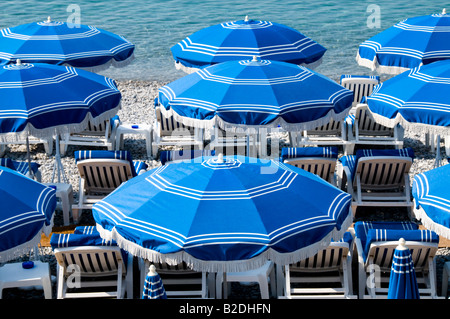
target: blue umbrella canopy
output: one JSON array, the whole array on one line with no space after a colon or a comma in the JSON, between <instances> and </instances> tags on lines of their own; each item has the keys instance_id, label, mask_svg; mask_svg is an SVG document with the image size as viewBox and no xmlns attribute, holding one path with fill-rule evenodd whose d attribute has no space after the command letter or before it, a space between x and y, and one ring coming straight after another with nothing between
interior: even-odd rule
<instances>
[{"instance_id":1,"label":"blue umbrella canopy","mask_svg":"<svg viewBox=\"0 0 450 319\"><path fill-rule=\"evenodd\" d=\"M446 15L445 10L440 14L435 14L410 18L402 21L387 29L364 42L360 45L357 56L357 60L360 65L365 66L382 73L399 74L409 69L441 60L450 58L450 15Z\"/></svg>"},{"instance_id":2,"label":"blue umbrella canopy","mask_svg":"<svg viewBox=\"0 0 450 319\"><path fill-rule=\"evenodd\" d=\"M116 240L119 246L133 254L153 262L164 260L171 265L185 262L197 271L227 272L242 271L260 267L269 259L284 265L312 256L333 240L339 240L352 222L351 196L328 183L315 175L294 167L290 167L278 162L240 156L224 157L198 157L191 161L169 164L149 171L123 184L112 193L93 206L93 215L102 238Z\"/></svg>"},{"instance_id":3,"label":"blue umbrella canopy","mask_svg":"<svg viewBox=\"0 0 450 319\"><path fill-rule=\"evenodd\" d=\"M389 282L388 299L420 299L418 284L410 250L405 245L405 241L402 237L399 241L399 246L395 249L392 264Z\"/></svg>"},{"instance_id":4,"label":"blue umbrella canopy","mask_svg":"<svg viewBox=\"0 0 450 319\"><path fill-rule=\"evenodd\" d=\"M113 80L90 72L66 66L24 63L19 63L0 66L0 138L4 140L17 138L17 135L28 133L37 137L47 137L58 134L69 133L85 129L88 121L99 123L110 118L116 114L120 107L121 94Z\"/></svg>"},{"instance_id":5,"label":"blue umbrella canopy","mask_svg":"<svg viewBox=\"0 0 450 319\"><path fill-rule=\"evenodd\" d=\"M52 228L53 216L56 205L56 190L39 183L19 173L4 167L0 167L0 201L1 205L0 214L0 263L6 262L15 258L25 253L29 253L40 241L42 231L48 236Z\"/></svg>"},{"instance_id":6,"label":"blue umbrella canopy","mask_svg":"<svg viewBox=\"0 0 450 319\"><path fill-rule=\"evenodd\" d=\"M450 60L445 60L422 66L413 69L396 76L375 87L371 95L367 97L366 102L376 121L381 124L389 127L393 127L399 123L405 127L412 126L416 130L422 129L431 133L447 135L450 133L450 85Z\"/></svg>"},{"instance_id":7,"label":"blue umbrella canopy","mask_svg":"<svg viewBox=\"0 0 450 319\"><path fill-rule=\"evenodd\" d=\"M167 295L161 278L156 271L156 267L154 265L150 265L149 270L144 282L144 286L142 294L142 299L167 299Z\"/></svg>"},{"instance_id":8,"label":"blue umbrella canopy","mask_svg":"<svg viewBox=\"0 0 450 319\"><path fill-rule=\"evenodd\" d=\"M0 37L0 64L5 64L20 59L24 62L34 63L65 64L75 67L84 68L105 68L110 65L119 66L130 61L133 56L135 46L124 38L115 34L92 26L82 25L74 25L62 22L48 20L47 21L25 24L1 30Z\"/></svg>"},{"instance_id":9,"label":"blue umbrella canopy","mask_svg":"<svg viewBox=\"0 0 450 319\"><path fill-rule=\"evenodd\" d=\"M297 130L312 129L329 122L331 118L341 120L347 115L353 101L353 92L320 74L303 67L289 63L266 60L254 60L230 61L214 65L185 76L159 89L158 99L162 107L162 111L166 110L178 120L186 125L204 128L210 128L217 124L222 128L228 131L249 132L259 127L276 128L280 126L287 130Z\"/></svg>"},{"instance_id":10,"label":"blue umbrella canopy","mask_svg":"<svg viewBox=\"0 0 450 319\"><path fill-rule=\"evenodd\" d=\"M420 174L418 174L414 177L412 189L412 193L415 203L414 215L419 219L426 228L434 231L439 235L450 239L450 195L448 189L448 182L450 179L450 165L445 165Z\"/></svg>"},{"instance_id":11,"label":"blue umbrella canopy","mask_svg":"<svg viewBox=\"0 0 450 319\"><path fill-rule=\"evenodd\" d=\"M232 60L241 60L257 56L262 59L281 61L297 64L303 64L309 67L319 64L326 49L322 46L293 28L275 22L251 20L246 17L246 20L232 21L211 26L196 32L173 46L171 50L177 66L190 73L189 68L199 69L211 65Z\"/></svg>"}]
</instances>

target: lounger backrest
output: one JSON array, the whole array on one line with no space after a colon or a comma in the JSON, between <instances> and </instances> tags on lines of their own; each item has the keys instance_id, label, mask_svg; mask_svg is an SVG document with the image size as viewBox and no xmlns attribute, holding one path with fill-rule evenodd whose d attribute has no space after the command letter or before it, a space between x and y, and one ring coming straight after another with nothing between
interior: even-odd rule
<instances>
[{"instance_id":1,"label":"lounger backrest","mask_svg":"<svg viewBox=\"0 0 450 319\"><path fill-rule=\"evenodd\" d=\"M332 135L330 134L340 135L342 130L341 121L336 121L332 118L327 124L323 125L311 130L307 130L308 135Z\"/></svg>"},{"instance_id":2,"label":"lounger backrest","mask_svg":"<svg viewBox=\"0 0 450 319\"><path fill-rule=\"evenodd\" d=\"M310 271L316 272L319 271L330 271L337 270L341 269L343 261L348 255L350 250L353 249L353 235L349 232L345 232L343 240L336 242L331 242L327 248L320 250L317 254L312 257L304 259L296 263L290 265L290 268L305 272Z\"/></svg>"},{"instance_id":3,"label":"lounger backrest","mask_svg":"<svg viewBox=\"0 0 450 319\"><path fill-rule=\"evenodd\" d=\"M328 182L333 183L334 181L334 175L337 161L338 151L337 147L301 147L299 148L283 148L281 153L280 161L294 166L317 175Z\"/></svg>"},{"instance_id":4,"label":"lounger backrest","mask_svg":"<svg viewBox=\"0 0 450 319\"><path fill-rule=\"evenodd\" d=\"M333 243L325 249L320 250L315 256L303 260L294 264L290 265L290 267L303 271L315 271L313 272L322 271L326 271L339 270L341 267L343 261L346 257L349 251L348 245L341 243Z\"/></svg>"},{"instance_id":5,"label":"lounger backrest","mask_svg":"<svg viewBox=\"0 0 450 319\"><path fill-rule=\"evenodd\" d=\"M412 163L411 159L399 157L374 157L372 158L363 158L359 160L359 163L356 169L356 173L359 174L360 182L361 187L365 189L391 189L405 186L405 176L410 170Z\"/></svg>"},{"instance_id":6,"label":"lounger backrest","mask_svg":"<svg viewBox=\"0 0 450 319\"><path fill-rule=\"evenodd\" d=\"M103 136L107 134L108 138L112 131L111 129L114 123L114 121L120 121L119 116L115 115L112 119L106 120L96 125L94 125L90 120L86 129L78 134L83 135Z\"/></svg>"},{"instance_id":7,"label":"lounger backrest","mask_svg":"<svg viewBox=\"0 0 450 319\"><path fill-rule=\"evenodd\" d=\"M284 162L314 174L329 182L329 183L333 183L335 170L336 166L336 160L330 159L320 158L316 158L310 157L312 158L305 158L289 159Z\"/></svg>"},{"instance_id":8,"label":"lounger backrest","mask_svg":"<svg viewBox=\"0 0 450 319\"><path fill-rule=\"evenodd\" d=\"M98 159L91 159L78 162L77 165L80 176L85 182L85 189L86 193L110 193L123 183L133 178L133 176L129 162L125 160L118 160L110 159L106 160Z\"/></svg>"},{"instance_id":9,"label":"lounger backrest","mask_svg":"<svg viewBox=\"0 0 450 319\"><path fill-rule=\"evenodd\" d=\"M353 107L360 103L363 97L368 96L372 93L374 87L380 83L380 78L377 76L370 76L348 75L342 75L340 80L340 84L346 88L354 92L354 96Z\"/></svg>"},{"instance_id":10,"label":"lounger backrest","mask_svg":"<svg viewBox=\"0 0 450 319\"><path fill-rule=\"evenodd\" d=\"M413 241L406 241L406 246L410 249L415 272L422 272L427 270L429 265L429 259L434 257L438 249L438 243L429 243ZM373 243L369 252L368 257L373 263L379 266L381 271L390 271L395 250L399 243L398 241L391 241L387 242L383 242Z\"/></svg>"},{"instance_id":11,"label":"lounger backrest","mask_svg":"<svg viewBox=\"0 0 450 319\"><path fill-rule=\"evenodd\" d=\"M155 110L156 120L159 124L160 136L171 136L174 132L182 132L186 133L189 132L189 134L194 134L194 129L179 122L174 119L173 116L168 117L164 116L160 109L160 107L155 107Z\"/></svg>"},{"instance_id":12,"label":"lounger backrest","mask_svg":"<svg viewBox=\"0 0 450 319\"><path fill-rule=\"evenodd\" d=\"M419 270L426 268L427 264L429 258L434 256L437 250L439 241L439 237L435 232L428 230L418 229L417 224L410 222L363 222L359 221L355 223L355 230L356 236L361 244L361 253L366 263L371 262L379 266L386 271L390 270L391 265L395 248L399 245L399 239L403 237L406 241L406 245L410 250L413 257L414 266Z\"/></svg>"},{"instance_id":13,"label":"lounger backrest","mask_svg":"<svg viewBox=\"0 0 450 319\"><path fill-rule=\"evenodd\" d=\"M68 274L72 272L70 265L78 265L81 277L98 276L107 276L117 274L120 267L120 272L124 274L125 268L123 261L123 253L117 245L115 241L106 241L100 237L99 233L95 230L85 231L78 228L76 232L67 234L61 233L56 233L52 234L50 241L51 246L54 251L57 261L64 269Z\"/></svg>"},{"instance_id":14,"label":"lounger backrest","mask_svg":"<svg viewBox=\"0 0 450 319\"><path fill-rule=\"evenodd\" d=\"M377 123L374 119L366 104L357 104L355 112L355 121L357 121L359 134L363 135L386 136L392 135L394 129L382 125Z\"/></svg>"},{"instance_id":15,"label":"lounger backrest","mask_svg":"<svg viewBox=\"0 0 450 319\"><path fill-rule=\"evenodd\" d=\"M56 260L60 265L64 267L65 275L71 274L73 270L71 265L77 265L81 276L84 277L93 277L117 275L118 272L123 273L125 272L125 264L123 263L122 254L120 248L116 246L77 246L79 247L55 248L54 251Z\"/></svg>"}]
</instances>

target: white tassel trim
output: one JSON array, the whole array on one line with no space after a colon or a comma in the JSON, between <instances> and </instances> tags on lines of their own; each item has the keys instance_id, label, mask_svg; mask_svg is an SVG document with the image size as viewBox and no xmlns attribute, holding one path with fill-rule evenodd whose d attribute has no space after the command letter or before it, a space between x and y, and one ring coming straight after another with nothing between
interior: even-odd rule
<instances>
[{"instance_id":1,"label":"white tassel trim","mask_svg":"<svg viewBox=\"0 0 450 319\"><path fill-rule=\"evenodd\" d=\"M375 113L371 111L371 115L373 116L375 122L379 124L387 127L392 128L399 124L404 128L418 133L428 133L438 135L446 136L450 135L450 127L446 127L434 125L425 124L421 123L411 123L404 119L402 115L399 112L396 117L392 119L389 119L385 117Z\"/></svg>"},{"instance_id":2,"label":"white tassel trim","mask_svg":"<svg viewBox=\"0 0 450 319\"><path fill-rule=\"evenodd\" d=\"M303 63L299 65L302 66L303 66L308 68L312 70L316 69L318 67L322 64L323 60L323 55L321 58L311 63Z\"/></svg>"},{"instance_id":3,"label":"white tassel trim","mask_svg":"<svg viewBox=\"0 0 450 319\"><path fill-rule=\"evenodd\" d=\"M284 265L294 263L313 256L320 250L329 246L331 240L339 241L353 222L353 216L349 208L348 216L344 222L340 230L335 229L321 241L293 252L287 253L280 253L270 248L266 251L251 259L239 261L206 261L195 258L185 252L181 252L172 254L163 254L143 247L124 238L113 229L111 232L104 229L97 223L97 229L104 240L115 240L120 248L125 250L136 257L145 259L151 262L165 262L170 265L175 265L184 262L195 271L212 272L238 272L252 270L263 266L268 260L272 260L275 264Z\"/></svg>"},{"instance_id":4,"label":"white tassel trim","mask_svg":"<svg viewBox=\"0 0 450 319\"><path fill-rule=\"evenodd\" d=\"M27 242L4 251L0 252L0 263L4 263L13 260L22 256L29 253L34 248L38 246L41 240L41 230L34 238Z\"/></svg>"},{"instance_id":5,"label":"white tassel trim","mask_svg":"<svg viewBox=\"0 0 450 319\"><path fill-rule=\"evenodd\" d=\"M377 60L376 55L373 61L365 58L360 57L359 53L358 51L356 58L357 63L361 66L366 67L374 71L376 70L378 73L396 75L400 74L408 70L410 70L410 68L401 67L393 66L384 66L379 64Z\"/></svg>"},{"instance_id":6,"label":"white tassel trim","mask_svg":"<svg viewBox=\"0 0 450 319\"><path fill-rule=\"evenodd\" d=\"M121 101L115 108L114 108L101 114L101 115L96 117L92 117L91 113L88 113L84 120L82 122L75 124L66 124L62 125L54 126L44 129L37 129L32 125L28 123L23 131L15 133L10 133L0 134L0 142L5 143L11 142L12 143L17 142L24 141L28 135L38 138L47 139L53 136L73 133L80 132L86 129L90 121L93 125L97 125L101 123L114 117L121 108Z\"/></svg>"},{"instance_id":7,"label":"white tassel trim","mask_svg":"<svg viewBox=\"0 0 450 319\"><path fill-rule=\"evenodd\" d=\"M125 67L129 65L135 60L134 51L131 56L126 59L122 61L118 61L111 57L111 59L107 62L101 65L94 66L90 67L77 67L77 68L88 71L93 73L97 73L108 69L112 66L112 67L121 68ZM70 63L65 63L64 66L71 66Z\"/></svg>"},{"instance_id":8,"label":"white tassel trim","mask_svg":"<svg viewBox=\"0 0 450 319\"><path fill-rule=\"evenodd\" d=\"M195 127L206 130L211 129L216 125L223 130L233 133L244 134L258 134L260 129L267 129L269 134L273 128L276 132L280 127L287 131L296 131L311 130L329 123L331 119L338 121L342 121L348 114L351 108L351 106L342 112L337 114L332 110L325 116L317 120L308 122L298 123L289 123L285 121L280 117L279 117L274 121L266 125L257 125L237 124L226 122L218 116L208 120L195 119L179 115L171 108L167 110L164 106L159 106L162 114L166 117L172 117L177 121L187 126Z\"/></svg>"},{"instance_id":9,"label":"white tassel trim","mask_svg":"<svg viewBox=\"0 0 450 319\"><path fill-rule=\"evenodd\" d=\"M417 208L415 207L413 211L413 213L416 219L420 220L424 227L436 233L440 236L450 239L450 229L433 221L426 213L421 207Z\"/></svg>"}]
</instances>

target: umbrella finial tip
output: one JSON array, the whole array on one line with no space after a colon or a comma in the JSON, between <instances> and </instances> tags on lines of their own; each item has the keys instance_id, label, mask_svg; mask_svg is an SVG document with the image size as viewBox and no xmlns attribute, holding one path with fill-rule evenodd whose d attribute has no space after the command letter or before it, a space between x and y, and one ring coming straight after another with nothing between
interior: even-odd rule
<instances>
[{"instance_id":1,"label":"umbrella finial tip","mask_svg":"<svg viewBox=\"0 0 450 319\"><path fill-rule=\"evenodd\" d=\"M51 18L49 15L47 18L47 22L50 23L51 22Z\"/></svg>"},{"instance_id":2,"label":"umbrella finial tip","mask_svg":"<svg viewBox=\"0 0 450 319\"><path fill-rule=\"evenodd\" d=\"M218 156L217 162L220 163L224 163L223 154L224 153L219 153Z\"/></svg>"},{"instance_id":3,"label":"umbrella finial tip","mask_svg":"<svg viewBox=\"0 0 450 319\"><path fill-rule=\"evenodd\" d=\"M246 15L244 21L247 22L249 21L248 15Z\"/></svg>"},{"instance_id":4,"label":"umbrella finial tip","mask_svg":"<svg viewBox=\"0 0 450 319\"><path fill-rule=\"evenodd\" d=\"M257 62L258 60L257 56L253 56L252 61L253 62Z\"/></svg>"},{"instance_id":5,"label":"umbrella finial tip","mask_svg":"<svg viewBox=\"0 0 450 319\"><path fill-rule=\"evenodd\" d=\"M446 10L445 7L442 11L442 14L446 14Z\"/></svg>"},{"instance_id":6,"label":"umbrella finial tip","mask_svg":"<svg viewBox=\"0 0 450 319\"><path fill-rule=\"evenodd\" d=\"M16 65L22 65L22 63L20 59L17 59L16 61Z\"/></svg>"},{"instance_id":7,"label":"umbrella finial tip","mask_svg":"<svg viewBox=\"0 0 450 319\"><path fill-rule=\"evenodd\" d=\"M156 268L152 263L149 268L149 274L153 276L157 274L156 272Z\"/></svg>"},{"instance_id":8,"label":"umbrella finial tip","mask_svg":"<svg viewBox=\"0 0 450 319\"><path fill-rule=\"evenodd\" d=\"M396 248L400 250L405 250L407 249L406 244L406 242L404 238L400 238L399 241L399 246Z\"/></svg>"}]
</instances>

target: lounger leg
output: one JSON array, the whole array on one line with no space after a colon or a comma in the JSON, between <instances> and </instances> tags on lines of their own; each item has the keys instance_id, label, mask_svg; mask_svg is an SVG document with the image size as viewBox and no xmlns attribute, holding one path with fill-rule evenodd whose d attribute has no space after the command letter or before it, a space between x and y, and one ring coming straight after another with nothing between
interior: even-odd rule
<instances>
[{"instance_id":1,"label":"lounger leg","mask_svg":"<svg viewBox=\"0 0 450 319\"><path fill-rule=\"evenodd\" d=\"M268 282L267 276L264 275L266 274L262 274L258 276L258 282L260 287L261 299L269 299L269 295Z\"/></svg>"},{"instance_id":2,"label":"lounger leg","mask_svg":"<svg viewBox=\"0 0 450 319\"><path fill-rule=\"evenodd\" d=\"M442 279L442 289L441 293L444 298L447 298L448 284L450 273L450 262L446 262L444 265Z\"/></svg>"},{"instance_id":3,"label":"lounger leg","mask_svg":"<svg viewBox=\"0 0 450 319\"><path fill-rule=\"evenodd\" d=\"M45 299L52 299L52 290L50 277L49 276L47 277L42 278L42 284L44 292Z\"/></svg>"}]
</instances>

